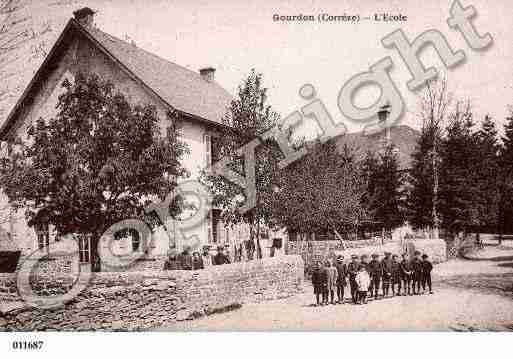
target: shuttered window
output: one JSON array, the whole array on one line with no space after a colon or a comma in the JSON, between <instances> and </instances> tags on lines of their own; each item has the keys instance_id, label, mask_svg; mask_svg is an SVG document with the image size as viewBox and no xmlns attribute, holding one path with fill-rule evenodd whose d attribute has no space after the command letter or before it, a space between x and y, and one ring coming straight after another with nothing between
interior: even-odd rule
<instances>
[{"instance_id":1,"label":"shuttered window","mask_svg":"<svg viewBox=\"0 0 513 359\"><path fill-rule=\"evenodd\" d=\"M212 163L212 144L211 135L207 134L204 135L205 155L205 164L206 166L210 166Z\"/></svg>"},{"instance_id":2,"label":"shuttered window","mask_svg":"<svg viewBox=\"0 0 513 359\"><path fill-rule=\"evenodd\" d=\"M36 226L36 230L38 245L38 249L42 249L49 246L49 228L48 224L39 224L37 225Z\"/></svg>"},{"instance_id":3,"label":"shuttered window","mask_svg":"<svg viewBox=\"0 0 513 359\"><path fill-rule=\"evenodd\" d=\"M79 257L80 263L90 263L90 246L91 242L90 240L90 236L86 235L80 235L78 240L79 244Z\"/></svg>"}]
</instances>

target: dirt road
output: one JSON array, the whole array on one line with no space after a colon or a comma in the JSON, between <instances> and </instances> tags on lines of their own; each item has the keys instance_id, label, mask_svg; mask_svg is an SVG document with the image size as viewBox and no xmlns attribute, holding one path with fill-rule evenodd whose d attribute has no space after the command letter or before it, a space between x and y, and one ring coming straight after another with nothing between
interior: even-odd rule
<instances>
[{"instance_id":1,"label":"dirt road","mask_svg":"<svg viewBox=\"0 0 513 359\"><path fill-rule=\"evenodd\" d=\"M471 330L513 330L513 247L486 246L484 250L467 260L460 259L454 260L435 266L434 273L434 295L428 295L397 297L377 300L364 305L343 304L320 307L310 306L314 299L311 286L306 282L304 293L290 298L254 304L246 304L238 310L191 321L179 322L159 330L331 330L381 331L386 330L416 331L451 330L462 331Z\"/></svg>"}]
</instances>

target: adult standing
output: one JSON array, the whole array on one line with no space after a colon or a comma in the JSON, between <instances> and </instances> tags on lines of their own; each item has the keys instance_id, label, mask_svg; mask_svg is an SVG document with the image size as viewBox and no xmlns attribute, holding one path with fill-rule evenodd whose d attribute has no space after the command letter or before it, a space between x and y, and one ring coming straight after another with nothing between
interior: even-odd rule
<instances>
[{"instance_id":1,"label":"adult standing","mask_svg":"<svg viewBox=\"0 0 513 359\"><path fill-rule=\"evenodd\" d=\"M180 269L177 257L178 257L176 254L171 251L168 254L168 259L165 261L164 266L164 270L175 270Z\"/></svg>"},{"instance_id":2,"label":"adult standing","mask_svg":"<svg viewBox=\"0 0 513 359\"><path fill-rule=\"evenodd\" d=\"M230 264L230 262L229 258L225 255L224 250L224 246L220 245L222 246L218 246L217 250L217 254L214 256L213 260L213 264L215 265L219 265Z\"/></svg>"},{"instance_id":3,"label":"adult standing","mask_svg":"<svg viewBox=\"0 0 513 359\"><path fill-rule=\"evenodd\" d=\"M222 263L224 264L233 263L234 261L234 259L232 253L232 249L229 244L225 244L224 247L224 254L228 260L228 263Z\"/></svg>"},{"instance_id":4,"label":"adult standing","mask_svg":"<svg viewBox=\"0 0 513 359\"><path fill-rule=\"evenodd\" d=\"M200 252L193 252L192 261L192 269L195 270L204 269L204 265L201 257L199 253Z\"/></svg>"},{"instance_id":5,"label":"adult standing","mask_svg":"<svg viewBox=\"0 0 513 359\"><path fill-rule=\"evenodd\" d=\"M203 249L201 257L203 264L204 268L208 267L213 265L212 261L212 257L210 254L210 246L206 245L202 247L202 251Z\"/></svg>"},{"instance_id":6,"label":"adult standing","mask_svg":"<svg viewBox=\"0 0 513 359\"><path fill-rule=\"evenodd\" d=\"M182 253L179 254L178 259L179 269L184 270L192 270L192 257L189 251L189 247L185 247L182 252Z\"/></svg>"}]
</instances>

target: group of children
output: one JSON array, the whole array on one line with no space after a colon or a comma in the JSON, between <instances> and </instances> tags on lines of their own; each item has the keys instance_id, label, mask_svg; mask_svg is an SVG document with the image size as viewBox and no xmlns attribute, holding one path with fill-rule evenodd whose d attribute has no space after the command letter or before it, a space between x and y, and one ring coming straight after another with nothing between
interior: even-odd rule
<instances>
[{"instance_id":1,"label":"group of children","mask_svg":"<svg viewBox=\"0 0 513 359\"><path fill-rule=\"evenodd\" d=\"M407 254L402 254L402 260L398 262L398 255L385 252L383 260L379 260L379 254L372 254L372 260L367 262L368 256L364 254L360 258L356 255L352 255L350 264L344 263L344 257L339 255L333 264L328 260L323 267L322 262L318 262L312 274L312 281L317 305L328 305L331 298L331 304L344 304L344 290L349 282L352 303L357 304L367 304L367 296L374 296L375 300L379 298L379 290L381 285L383 299L388 297L391 291L391 296L400 295L418 295L425 292L427 287L430 294L433 294L431 278L431 273L433 266L426 254L421 255L420 251L415 251L413 258L409 260ZM339 301L335 302L335 291Z\"/></svg>"}]
</instances>

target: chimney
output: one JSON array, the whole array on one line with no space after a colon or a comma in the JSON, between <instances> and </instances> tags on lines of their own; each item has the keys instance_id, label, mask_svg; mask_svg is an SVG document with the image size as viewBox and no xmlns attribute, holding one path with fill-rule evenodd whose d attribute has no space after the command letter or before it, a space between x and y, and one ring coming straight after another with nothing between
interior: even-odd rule
<instances>
[{"instance_id":1,"label":"chimney","mask_svg":"<svg viewBox=\"0 0 513 359\"><path fill-rule=\"evenodd\" d=\"M390 128L389 124L387 123L388 117L390 113L390 109L391 107L389 103L387 103L383 106L382 106L378 112L378 117L379 123L383 126L385 126L385 138L386 144L390 144L391 139Z\"/></svg>"},{"instance_id":2,"label":"chimney","mask_svg":"<svg viewBox=\"0 0 513 359\"><path fill-rule=\"evenodd\" d=\"M93 26L94 16L95 12L90 8L89 7L85 7L80 9L73 12L74 18L79 24L87 28L89 28Z\"/></svg>"},{"instance_id":3,"label":"chimney","mask_svg":"<svg viewBox=\"0 0 513 359\"><path fill-rule=\"evenodd\" d=\"M211 67L206 67L208 68L203 68L199 70L199 72L201 76L204 80L208 82L214 82L215 68Z\"/></svg>"}]
</instances>

